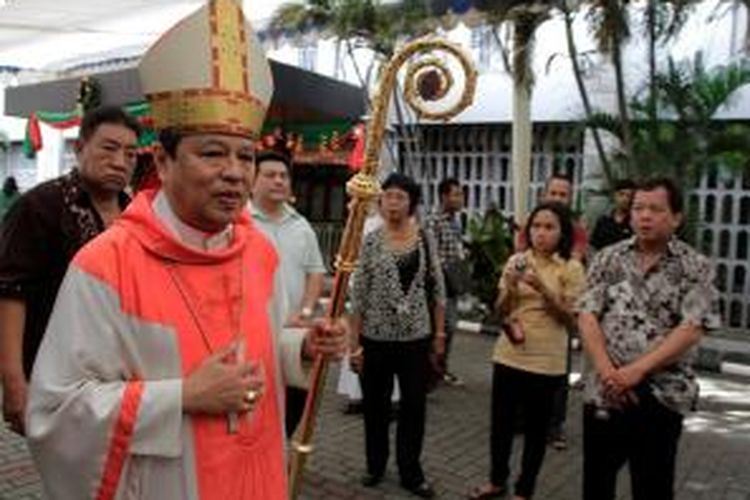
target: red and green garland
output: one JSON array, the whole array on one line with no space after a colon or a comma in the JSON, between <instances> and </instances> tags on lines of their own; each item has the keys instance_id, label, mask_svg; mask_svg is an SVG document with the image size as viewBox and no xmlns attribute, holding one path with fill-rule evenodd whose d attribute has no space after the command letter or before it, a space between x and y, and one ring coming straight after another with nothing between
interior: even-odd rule
<instances>
[{"instance_id":1,"label":"red and green garland","mask_svg":"<svg viewBox=\"0 0 750 500\"><path fill-rule=\"evenodd\" d=\"M262 148L274 149L280 147L284 148L300 163L316 163L339 164L357 172L362 166L364 157L364 126L360 124L352 128L350 122L342 121L324 124L297 124L284 127L283 133L280 127L269 124L262 140ZM23 147L24 154L29 158L34 158L37 152L43 147L40 125L42 123L60 131L80 126L82 114L80 107L70 112L52 112L38 111L29 115ZM150 113L150 106L145 101L124 106L125 111L138 119L143 128L138 144L140 152L148 152L157 139Z\"/></svg>"},{"instance_id":2,"label":"red and green garland","mask_svg":"<svg viewBox=\"0 0 750 500\"><path fill-rule=\"evenodd\" d=\"M25 155L29 158L34 158L35 154L43 147L40 122L58 130L64 130L79 126L81 122L82 114L80 108L70 112L52 112L38 111L30 115L27 123L23 149ZM147 103L142 102L124 106L125 110L131 115L137 118L143 127L143 131L139 139L139 148L147 149L157 140L149 113L150 109Z\"/></svg>"}]
</instances>

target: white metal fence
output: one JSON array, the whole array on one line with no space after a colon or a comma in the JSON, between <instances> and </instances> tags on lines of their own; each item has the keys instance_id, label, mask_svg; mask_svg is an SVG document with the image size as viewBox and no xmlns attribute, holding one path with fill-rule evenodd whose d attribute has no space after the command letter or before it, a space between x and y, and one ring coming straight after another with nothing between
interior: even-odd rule
<instances>
[{"instance_id":1,"label":"white metal fence","mask_svg":"<svg viewBox=\"0 0 750 500\"><path fill-rule=\"evenodd\" d=\"M731 329L741 329L750 331L750 260L748 240L750 236L750 173L739 175L714 170L704 177L697 188L691 194L691 204L698 207L699 224L698 229L698 246L706 254L710 256L716 261L717 285L722 294L722 306L726 326Z\"/></svg>"},{"instance_id":2,"label":"white metal fence","mask_svg":"<svg viewBox=\"0 0 750 500\"><path fill-rule=\"evenodd\" d=\"M410 151L403 143L399 150L403 169L417 180L422 187L425 205L430 208L438 204L438 185L443 178L456 177L465 189L466 214L470 216L483 213L490 205L498 208L509 216L513 211L513 196L511 158L511 126L506 124L492 125L421 126L419 130L419 149ZM573 178L578 193L583 175L583 135L580 130L567 125L535 125L534 133L529 204L534 205L543 188L544 181L553 172L561 172Z\"/></svg>"},{"instance_id":3,"label":"white metal fence","mask_svg":"<svg viewBox=\"0 0 750 500\"><path fill-rule=\"evenodd\" d=\"M445 177L456 177L465 189L467 215L482 214L489 206L496 206L507 215L512 214L511 128L509 124L451 126L441 125L423 125L417 129L417 147L402 143L399 149L402 167L422 185L426 207L436 206L438 202L437 185ZM750 174L742 175L713 171L704 177L697 188L690 195L691 204L698 207L699 223L697 231L697 247L715 261L718 287L722 294L722 306L726 328L750 331L750 251L748 243L750 236ZM579 196L583 177L583 135L581 130L568 124L543 124L534 126L530 204L535 203L546 179L554 170L572 176Z\"/></svg>"}]
</instances>

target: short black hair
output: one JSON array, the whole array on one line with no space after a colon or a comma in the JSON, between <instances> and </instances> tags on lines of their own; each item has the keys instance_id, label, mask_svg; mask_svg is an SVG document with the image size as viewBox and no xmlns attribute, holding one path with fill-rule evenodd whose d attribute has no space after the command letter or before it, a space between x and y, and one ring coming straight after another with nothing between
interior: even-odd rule
<instances>
[{"instance_id":1,"label":"short black hair","mask_svg":"<svg viewBox=\"0 0 750 500\"><path fill-rule=\"evenodd\" d=\"M683 195L682 190L676 182L671 177L658 176L647 178L638 182L635 191L651 192L663 188L667 193L668 201L671 211L675 214L682 214L684 209L683 202Z\"/></svg>"},{"instance_id":2,"label":"short black hair","mask_svg":"<svg viewBox=\"0 0 750 500\"><path fill-rule=\"evenodd\" d=\"M451 178L446 178L441 181L438 186L438 193L440 197L442 197L449 194L454 186L460 188L460 183L456 178L450 177Z\"/></svg>"},{"instance_id":3,"label":"short black hair","mask_svg":"<svg viewBox=\"0 0 750 500\"><path fill-rule=\"evenodd\" d=\"M629 178L623 178L615 181L613 185L613 192L617 192L623 190L632 190L636 189L636 182Z\"/></svg>"},{"instance_id":4,"label":"short black hair","mask_svg":"<svg viewBox=\"0 0 750 500\"><path fill-rule=\"evenodd\" d=\"M561 236L557 246L556 251L563 259L567 260L571 258L574 240L574 232L572 212L568 207L558 202L542 202L533 209L524 228L525 237L530 248L532 244L531 231L533 221L537 214L543 211L549 211L556 215L560 224L561 232Z\"/></svg>"},{"instance_id":5,"label":"short black hair","mask_svg":"<svg viewBox=\"0 0 750 500\"><path fill-rule=\"evenodd\" d=\"M260 166L263 162L270 161L277 161L283 163L286 168L288 173L291 173L291 169L292 161L289 156L278 151L272 150L261 150L256 153L255 158L256 171L260 171Z\"/></svg>"},{"instance_id":6,"label":"short black hair","mask_svg":"<svg viewBox=\"0 0 750 500\"><path fill-rule=\"evenodd\" d=\"M553 180L562 180L568 182L573 188L573 180L570 176L557 172L553 172L546 180L544 185L544 189L545 193L548 190L549 186Z\"/></svg>"},{"instance_id":7,"label":"short black hair","mask_svg":"<svg viewBox=\"0 0 750 500\"><path fill-rule=\"evenodd\" d=\"M181 140L186 136L176 128L169 127L159 130L158 137L159 142L162 148L169 157L175 160L178 146Z\"/></svg>"},{"instance_id":8,"label":"short black hair","mask_svg":"<svg viewBox=\"0 0 750 500\"><path fill-rule=\"evenodd\" d=\"M96 132L101 125L106 124L121 125L133 131L137 137L140 137L142 129L137 119L126 112L121 107L113 106L100 106L89 111L83 116L79 131L79 139L82 143L88 141Z\"/></svg>"},{"instance_id":9,"label":"short black hair","mask_svg":"<svg viewBox=\"0 0 750 500\"><path fill-rule=\"evenodd\" d=\"M404 174L398 173L391 173L382 184L381 189L384 191L392 188L396 188L406 192L409 197L409 214L412 215L415 213L417 205L419 204L421 196L421 190L417 183L410 177Z\"/></svg>"}]
</instances>

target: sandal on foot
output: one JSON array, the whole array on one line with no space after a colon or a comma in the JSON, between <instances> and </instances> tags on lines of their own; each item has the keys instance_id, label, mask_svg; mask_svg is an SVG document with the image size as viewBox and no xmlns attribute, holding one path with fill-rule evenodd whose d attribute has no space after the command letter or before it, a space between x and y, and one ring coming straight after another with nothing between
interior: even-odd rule
<instances>
[{"instance_id":1,"label":"sandal on foot","mask_svg":"<svg viewBox=\"0 0 750 500\"><path fill-rule=\"evenodd\" d=\"M469 500L483 500L499 498L503 497L507 492L505 487L495 485L491 483L486 483L472 489L468 497Z\"/></svg>"}]
</instances>

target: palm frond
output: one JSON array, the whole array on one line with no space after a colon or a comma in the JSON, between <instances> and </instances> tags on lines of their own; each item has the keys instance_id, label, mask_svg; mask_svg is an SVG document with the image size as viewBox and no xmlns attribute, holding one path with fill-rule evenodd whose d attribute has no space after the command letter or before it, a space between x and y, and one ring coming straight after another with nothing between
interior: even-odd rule
<instances>
[{"instance_id":1,"label":"palm frond","mask_svg":"<svg viewBox=\"0 0 750 500\"><path fill-rule=\"evenodd\" d=\"M685 24L689 18L689 16L702 0L648 0L652 2L653 14L653 19L649 19L648 10L647 8L642 28L647 35L650 30L649 23L654 23L654 33L663 43L667 43L680 33Z\"/></svg>"},{"instance_id":2,"label":"palm frond","mask_svg":"<svg viewBox=\"0 0 750 500\"><path fill-rule=\"evenodd\" d=\"M630 30L627 11L627 1L613 0L591 0L589 3L589 9L586 15L589 22L589 30L594 37L601 52L609 54L619 45L630 37Z\"/></svg>"},{"instance_id":3,"label":"palm frond","mask_svg":"<svg viewBox=\"0 0 750 500\"><path fill-rule=\"evenodd\" d=\"M619 139L622 139L622 126L619 117L602 111L595 111L586 122L587 127L592 128L596 128L611 133Z\"/></svg>"},{"instance_id":4,"label":"palm frond","mask_svg":"<svg viewBox=\"0 0 750 500\"><path fill-rule=\"evenodd\" d=\"M313 29L322 30L329 29L332 18L333 6L326 0L309 0L303 3L290 2L281 5L274 12L269 23L268 31L271 36L279 36L291 34L303 34Z\"/></svg>"},{"instance_id":5,"label":"palm frond","mask_svg":"<svg viewBox=\"0 0 750 500\"><path fill-rule=\"evenodd\" d=\"M531 64L534 48L536 31L550 16L550 9L536 2L529 6L518 7L508 14L513 23L513 35L512 68L514 81L530 89L533 85L534 76Z\"/></svg>"},{"instance_id":6,"label":"palm frond","mask_svg":"<svg viewBox=\"0 0 750 500\"><path fill-rule=\"evenodd\" d=\"M711 117L724 105L728 102L736 91L750 82L750 67L742 63L737 63L723 67L718 67L708 73L704 73L694 81L694 91L703 111L707 116Z\"/></svg>"}]
</instances>

